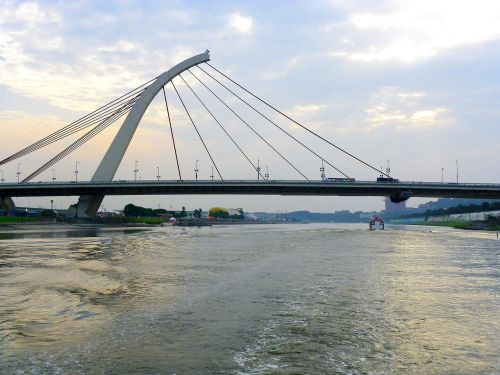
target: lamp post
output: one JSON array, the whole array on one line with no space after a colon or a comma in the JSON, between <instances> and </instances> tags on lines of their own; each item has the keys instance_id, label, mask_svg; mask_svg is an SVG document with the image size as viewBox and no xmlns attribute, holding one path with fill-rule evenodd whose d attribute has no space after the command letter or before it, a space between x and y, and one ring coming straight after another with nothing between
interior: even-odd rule
<instances>
[{"instance_id":1,"label":"lamp post","mask_svg":"<svg viewBox=\"0 0 500 375\"><path fill-rule=\"evenodd\" d=\"M198 178L198 171L199 173L198 166L198 161L200 160L196 159L195 164L195 170L194 168L195 175L195 179L197 182Z\"/></svg>"},{"instance_id":2,"label":"lamp post","mask_svg":"<svg viewBox=\"0 0 500 375\"><path fill-rule=\"evenodd\" d=\"M134 181L137 181L137 174L139 170L138 169L138 162L136 159L135 163L134 174Z\"/></svg>"},{"instance_id":3,"label":"lamp post","mask_svg":"<svg viewBox=\"0 0 500 375\"><path fill-rule=\"evenodd\" d=\"M456 181L458 184L459 180L459 163L457 159L456 161Z\"/></svg>"},{"instance_id":4,"label":"lamp post","mask_svg":"<svg viewBox=\"0 0 500 375\"><path fill-rule=\"evenodd\" d=\"M56 181L55 170L56 169L51 169L52 173L52 182L55 182Z\"/></svg>"},{"instance_id":5,"label":"lamp post","mask_svg":"<svg viewBox=\"0 0 500 375\"><path fill-rule=\"evenodd\" d=\"M320 169L321 175L321 180L324 180L325 178L325 173L324 173L325 171L324 162L325 161L321 160L321 165Z\"/></svg>"},{"instance_id":6,"label":"lamp post","mask_svg":"<svg viewBox=\"0 0 500 375\"><path fill-rule=\"evenodd\" d=\"M75 164L75 172L74 170L75 176L75 182L78 182L78 167L79 163L78 160Z\"/></svg>"},{"instance_id":7,"label":"lamp post","mask_svg":"<svg viewBox=\"0 0 500 375\"><path fill-rule=\"evenodd\" d=\"M269 169L267 165L266 166L266 172L264 176L266 180L269 180Z\"/></svg>"},{"instance_id":8,"label":"lamp post","mask_svg":"<svg viewBox=\"0 0 500 375\"><path fill-rule=\"evenodd\" d=\"M211 166L211 174L210 176L212 183L214 179L213 167L211 164L210 168Z\"/></svg>"},{"instance_id":9,"label":"lamp post","mask_svg":"<svg viewBox=\"0 0 500 375\"><path fill-rule=\"evenodd\" d=\"M1 183L4 183L4 175L3 170L0 170L0 174L1 178L0 179Z\"/></svg>"},{"instance_id":10,"label":"lamp post","mask_svg":"<svg viewBox=\"0 0 500 375\"><path fill-rule=\"evenodd\" d=\"M23 163L19 162L17 164L17 181L18 185L20 181L20 176L21 172L20 169L20 165Z\"/></svg>"},{"instance_id":11,"label":"lamp post","mask_svg":"<svg viewBox=\"0 0 500 375\"><path fill-rule=\"evenodd\" d=\"M441 179L441 183L444 183L444 167L442 167Z\"/></svg>"},{"instance_id":12,"label":"lamp post","mask_svg":"<svg viewBox=\"0 0 500 375\"><path fill-rule=\"evenodd\" d=\"M257 169L256 167L257 175L257 179L259 183L260 180L260 169L261 171L260 165L260 161L258 158Z\"/></svg>"},{"instance_id":13,"label":"lamp post","mask_svg":"<svg viewBox=\"0 0 500 375\"><path fill-rule=\"evenodd\" d=\"M157 168L157 176L156 176L158 181L160 181L160 176L161 178L160 173L159 166L155 167Z\"/></svg>"}]
</instances>

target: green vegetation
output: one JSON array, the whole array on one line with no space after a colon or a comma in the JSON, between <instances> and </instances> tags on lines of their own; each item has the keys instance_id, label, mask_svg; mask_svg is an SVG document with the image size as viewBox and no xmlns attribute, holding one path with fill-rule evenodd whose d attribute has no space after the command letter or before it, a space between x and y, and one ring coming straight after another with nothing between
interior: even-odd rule
<instances>
[{"instance_id":1,"label":"green vegetation","mask_svg":"<svg viewBox=\"0 0 500 375\"><path fill-rule=\"evenodd\" d=\"M29 222L40 221L40 219L36 217L25 217L5 216L0 216L0 224L13 223L25 223Z\"/></svg>"},{"instance_id":2,"label":"green vegetation","mask_svg":"<svg viewBox=\"0 0 500 375\"><path fill-rule=\"evenodd\" d=\"M428 210L422 213L416 213L404 215L401 215L400 218L416 218L421 217L444 216L456 214L470 213L490 211L495 211L500 210L500 202L485 202L479 205L475 204L467 205L468 206L459 205L455 207L446 208L442 208L434 210Z\"/></svg>"},{"instance_id":3,"label":"green vegetation","mask_svg":"<svg viewBox=\"0 0 500 375\"><path fill-rule=\"evenodd\" d=\"M214 207L209 209L209 216L222 219L226 219L229 218L229 213L227 209L220 207Z\"/></svg>"},{"instance_id":4,"label":"green vegetation","mask_svg":"<svg viewBox=\"0 0 500 375\"><path fill-rule=\"evenodd\" d=\"M481 230L500 231L500 218L490 215L483 221L460 221L456 220L442 221L436 221L411 223L417 225L436 226L440 226L451 227L456 229L477 230Z\"/></svg>"},{"instance_id":5,"label":"green vegetation","mask_svg":"<svg viewBox=\"0 0 500 375\"><path fill-rule=\"evenodd\" d=\"M167 210L163 209L156 209L146 208L139 206L138 206L131 204L127 204L124 208L123 212L125 216L130 217L155 217L159 214L165 214L169 213Z\"/></svg>"}]
</instances>

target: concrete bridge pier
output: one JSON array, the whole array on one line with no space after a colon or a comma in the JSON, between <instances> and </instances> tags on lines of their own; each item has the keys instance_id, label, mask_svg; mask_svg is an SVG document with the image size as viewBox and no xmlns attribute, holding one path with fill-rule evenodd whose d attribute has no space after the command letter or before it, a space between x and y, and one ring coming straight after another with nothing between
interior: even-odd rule
<instances>
[{"instance_id":1,"label":"concrete bridge pier","mask_svg":"<svg viewBox=\"0 0 500 375\"><path fill-rule=\"evenodd\" d=\"M14 202L12 198L10 197L0 197L0 209L3 210L14 210L16 207Z\"/></svg>"},{"instance_id":2,"label":"concrete bridge pier","mask_svg":"<svg viewBox=\"0 0 500 375\"><path fill-rule=\"evenodd\" d=\"M70 205L64 217L69 221L78 222L97 222L96 214L104 198L104 195L84 195L80 196L79 200L76 204Z\"/></svg>"}]
</instances>

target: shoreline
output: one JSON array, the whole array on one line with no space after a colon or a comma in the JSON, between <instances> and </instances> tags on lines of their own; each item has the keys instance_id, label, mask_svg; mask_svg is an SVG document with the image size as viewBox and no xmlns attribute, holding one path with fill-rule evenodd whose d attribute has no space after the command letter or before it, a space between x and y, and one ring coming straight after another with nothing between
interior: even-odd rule
<instances>
[{"instance_id":1,"label":"shoreline","mask_svg":"<svg viewBox=\"0 0 500 375\"><path fill-rule=\"evenodd\" d=\"M500 225L494 225L483 222L477 222L473 221L469 222L457 221L436 221L434 222L418 222L412 223L409 225L427 226L446 227L450 227L455 229L470 230L475 230L495 232L500 232Z\"/></svg>"}]
</instances>

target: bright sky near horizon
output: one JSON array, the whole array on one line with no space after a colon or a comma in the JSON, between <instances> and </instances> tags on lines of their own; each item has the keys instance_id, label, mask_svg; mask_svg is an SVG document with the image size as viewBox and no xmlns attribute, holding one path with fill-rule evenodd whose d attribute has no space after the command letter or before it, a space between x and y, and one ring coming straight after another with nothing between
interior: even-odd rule
<instances>
[{"instance_id":1,"label":"bright sky near horizon","mask_svg":"<svg viewBox=\"0 0 500 375\"><path fill-rule=\"evenodd\" d=\"M335 0L297 1L22 1L0 0L0 134L2 159L159 74L183 59L210 49L212 63L240 83L327 138L379 168L389 159L394 176L404 180L440 181L442 172L446 181L456 181L456 163L458 159L460 182L500 182L498 159L500 139L500 21L500 1L423 0L419 1L357 1ZM109 197L103 202L106 208L121 208L130 201L147 206L205 208L213 206L242 207L248 211L298 210L329 211L344 209L381 209L381 198L317 197L287 197L147 196L141 197ZM115 179L133 179L134 164L138 159L140 179L156 179L158 166L163 179L176 179L176 169L163 101L155 99L143 119L117 173ZM225 179L256 177L246 161L200 107L179 78L175 81ZM269 167L270 178L288 179L301 178L264 145L192 80L194 86L255 162ZM118 128L119 122L34 180L74 180L75 163L79 161L79 178L85 180L91 177ZM184 178L194 178L195 159L199 160L200 178L209 179L211 164L172 89L168 91ZM226 95L227 102L235 106L310 178L319 180L321 162ZM314 139L290 123L272 115L282 126L357 179L374 179L377 174ZM23 178L71 142L65 140L0 167L7 181L15 181L19 160ZM18 205L45 206L49 199L16 199ZM61 197L57 201L59 208L74 202L74 198ZM337 176L328 167L327 176Z\"/></svg>"}]
</instances>

